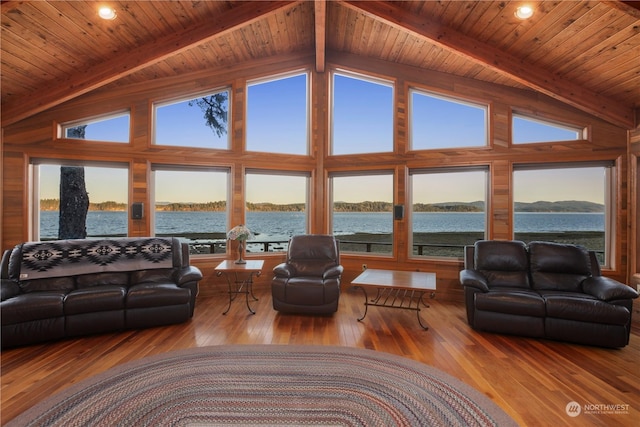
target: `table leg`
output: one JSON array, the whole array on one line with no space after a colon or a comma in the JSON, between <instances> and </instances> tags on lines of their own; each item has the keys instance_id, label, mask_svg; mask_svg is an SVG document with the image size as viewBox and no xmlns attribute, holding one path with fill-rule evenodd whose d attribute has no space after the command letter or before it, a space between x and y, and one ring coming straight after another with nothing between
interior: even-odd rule
<instances>
[{"instance_id":1,"label":"table leg","mask_svg":"<svg viewBox=\"0 0 640 427\"><path fill-rule=\"evenodd\" d=\"M354 288L358 288L361 289L364 294L365 300L365 305L364 303L365 309L364 313L361 317L357 319L359 322L363 320L366 316L368 308L368 298L367 293L364 287L358 286L354 286Z\"/></svg>"},{"instance_id":2,"label":"table leg","mask_svg":"<svg viewBox=\"0 0 640 427\"><path fill-rule=\"evenodd\" d=\"M421 327L425 330L426 330L430 329L422 323L422 320L420 316L420 302L422 302L425 308L429 307L429 305L424 302L423 299L424 291L420 292L419 293L416 304L416 310L418 322Z\"/></svg>"},{"instance_id":3,"label":"table leg","mask_svg":"<svg viewBox=\"0 0 640 427\"><path fill-rule=\"evenodd\" d=\"M250 272L248 277L244 280L240 279L236 271L234 275L233 285L228 273L224 274L228 285L229 302L227 309L221 314L225 315L229 312L232 303L238 294L243 293L245 294L245 301L248 309L251 314L255 314L255 311L251 307L249 303L249 294L255 302L258 300L253 293L252 285L253 283L252 279L254 272ZM221 271L215 273L218 277L222 275ZM260 276L260 272L256 272L256 276Z\"/></svg>"}]
</instances>

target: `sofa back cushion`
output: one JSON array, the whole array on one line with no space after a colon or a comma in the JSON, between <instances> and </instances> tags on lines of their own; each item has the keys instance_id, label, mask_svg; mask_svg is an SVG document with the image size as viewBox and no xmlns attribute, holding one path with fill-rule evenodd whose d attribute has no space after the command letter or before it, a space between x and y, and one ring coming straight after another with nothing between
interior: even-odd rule
<instances>
[{"instance_id":1,"label":"sofa back cushion","mask_svg":"<svg viewBox=\"0 0 640 427\"><path fill-rule=\"evenodd\" d=\"M529 248L532 282L532 288L539 290L553 290L573 292L582 292L581 283L591 275L592 267L589 252L583 246L548 242L529 242Z\"/></svg>"},{"instance_id":2,"label":"sofa back cushion","mask_svg":"<svg viewBox=\"0 0 640 427\"><path fill-rule=\"evenodd\" d=\"M95 273L76 276L76 288L79 289L88 288L96 286L110 285L125 286L125 287L129 285L129 273L123 272L108 272L106 273Z\"/></svg>"},{"instance_id":3,"label":"sofa back cushion","mask_svg":"<svg viewBox=\"0 0 640 427\"><path fill-rule=\"evenodd\" d=\"M486 240L484 241L477 241L474 245L474 269L480 271L487 279L489 287L530 288L528 266L529 268L526 246L523 241L502 241Z\"/></svg>"},{"instance_id":4,"label":"sofa back cushion","mask_svg":"<svg viewBox=\"0 0 640 427\"><path fill-rule=\"evenodd\" d=\"M75 288L74 277L54 277L52 278L46 278L30 280L26 280L19 282L19 286L22 292L28 293L30 292L53 291L59 291L63 293L67 293Z\"/></svg>"}]
</instances>

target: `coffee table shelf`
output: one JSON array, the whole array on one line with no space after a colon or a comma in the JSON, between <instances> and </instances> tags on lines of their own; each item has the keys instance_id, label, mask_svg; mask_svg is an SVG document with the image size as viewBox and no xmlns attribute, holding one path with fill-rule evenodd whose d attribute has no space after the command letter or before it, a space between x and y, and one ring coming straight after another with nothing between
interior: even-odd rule
<instances>
[{"instance_id":1,"label":"coffee table shelf","mask_svg":"<svg viewBox=\"0 0 640 427\"><path fill-rule=\"evenodd\" d=\"M363 321L366 316L369 306L391 308L416 311L418 323L425 331L429 327L424 324L420 316L421 302L424 309L430 307L423 299L425 293L431 290L430 297L435 298L436 282L436 273L367 269L351 282L352 287L361 289L365 297L365 312L357 321ZM377 291L373 298L369 299L366 288L373 288Z\"/></svg>"}]
</instances>

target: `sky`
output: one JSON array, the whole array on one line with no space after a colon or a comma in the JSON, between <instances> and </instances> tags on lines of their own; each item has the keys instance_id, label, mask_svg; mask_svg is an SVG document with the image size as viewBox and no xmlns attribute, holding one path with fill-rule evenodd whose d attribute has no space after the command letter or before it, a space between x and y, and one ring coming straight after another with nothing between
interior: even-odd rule
<instances>
[{"instance_id":1,"label":"sky","mask_svg":"<svg viewBox=\"0 0 640 427\"><path fill-rule=\"evenodd\" d=\"M249 82L247 93L247 150L254 151L301 154L307 154L309 103L307 74L295 73L274 80ZM355 75L337 73L332 82L337 92L332 102L331 138L333 154L337 155L367 152L389 152L393 150L393 87L389 82L364 80ZM481 146L486 142L486 107L467 102L454 103L424 91L412 90L410 96L410 134L414 149L458 147L462 145ZM518 171L514 173L514 199L521 202L571 200L604 201L603 168L568 169L561 174L556 170ZM162 104L157 109L155 121L158 125L154 133L156 143L180 146L195 146L226 149L229 145L228 133L219 138L206 124L203 113L198 106L189 106L186 99ZM225 172L181 172L157 171L154 176L156 200L176 202L207 202L227 199L228 177ZM487 181L481 173L470 180L466 174L428 174L423 177L414 176L413 202L432 203L455 201L471 202L481 199ZM298 176L253 175L246 178L248 202L305 203L306 178ZM368 200L393 201L393 181L388 174L362 178L339 178L340 185L334 185L334 200L354 202ZM126 169L87 167L84 171L91 202L111 201L126 203L128 182ZM552 128L533 121L515 118L514 143L526 143L532 141L577 139L576 129ZM115 116L101 123L91 123L86 130L86 138L127 142L129 133L129 122L127 116ZM59 198L59 167L42 165L40 186L41 198ZM228 89L222 87L219 91L230 93ZM291 188L286 192L281 191L283 187Z\"/></svg>"}]
</instances>

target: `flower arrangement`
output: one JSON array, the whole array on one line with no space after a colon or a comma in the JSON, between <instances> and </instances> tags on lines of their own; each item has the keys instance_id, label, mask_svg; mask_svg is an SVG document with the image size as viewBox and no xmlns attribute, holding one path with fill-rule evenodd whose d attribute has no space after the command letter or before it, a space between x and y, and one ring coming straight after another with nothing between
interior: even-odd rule
<instances>
[{"instance_id":1,"label":"flower arrangement","mask_svg":"<svg viewBox=\"0 0 640 427\"><path fill-rule=\"evenodd\" d=\"M237 225L227 232L227 239L232 240L244 241L248 240L253 239L254 235L245 225Z\"/></svg>"},{"instance_id":2,"label":"flower arrangement","mask_svg":"<svg viewBox=\"0 0 640 427\"><path fill-rule=\"evenodd\" d=\"M237 225L227 232L227 238L230 240L234 240L238 241L238 259L234 262L237 264L246 264L246 262L243 258L244 247L244 243L246 240L253 239L254 235L245 225Z\"/></svg>"}]
</instances>

